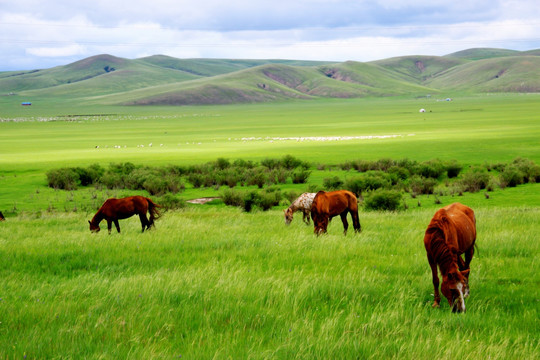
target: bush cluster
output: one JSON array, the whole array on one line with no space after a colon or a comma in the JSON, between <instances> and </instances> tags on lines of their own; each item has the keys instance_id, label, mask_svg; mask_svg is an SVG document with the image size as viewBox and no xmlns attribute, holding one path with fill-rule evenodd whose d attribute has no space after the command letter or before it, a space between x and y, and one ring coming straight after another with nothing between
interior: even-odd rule
<instances>
[{"instance_id":1,"label":"bush cluster","mask_svg":"<svg viewBox=\"0 0 540 360\"><path fill-rule=\"evenodd\" d=\"M349 170L353 169L360 172L375 171L382 171L388 173L395 173L403 180L413 175L417 175L428 178L440 179L446 175L449 178L454 178L458 176L463 167L454 160L450 161L444 161L437 159L421 162L416 161L404 158L400 160L382 159L374 161L362 160L357 160L349 161L339 165L342 170Z\"/></svg>"},{"instance_id":2,"label":"bush cluster","mask_svg":"<svg viewBox=\"0 0 540 360\"><path fill-rule=\"evenodd\" d=\"M135 165L129 162L121 163L113 163L106 169L98 165L92 165L87 168L64 168L52 170L47 173L47 181L49 186L56 189L73 190L80 186L99 185L112 189L146 190L152 195L160 196L166 193L178 193L185 188L184 182L189 182L194 188L207 187L217 188L224 186L231 188L238 186L256 186L260 188L273 185L286 183L289 179L296 184L306 183L310 175L309 164L288 155L280 159L265 159L258 164L251 161L239 160L232 162L224 158L220 158L213 162L185 167L177 166L169 166L161 168Z\"/></svg>"},{"instance_id":3,"label":"bush cluster","mask_svg":"<svg viewBox=\"0 0 540 360\"><path fill-rule=\"evenodd\" d=\"M371 192L365 199L364 205L367 210L384 211L396 211L400 206L402 199L402 193L398 191L394 190L390 190L378 189L378 190Z\"/></svg>"},{"instance_id":4,"label":"bush cluster","mask_svg":"<svg viewBox=\"0 0 540 360\"><path fill-rule=\"evenodd\" d=\"M104 168L97 164L84 168L79 167L55 169L47 172L47 181L49 186L56 189L74 190L81 186L93 185L116 189L144 190L155 196L161 196L171 209L183 206L181 200L176 199L173 195L185 190L185 181L195 188L205 187L228 188L221 193L225 204L240 207L248 212L255 208L266 210L278 204L283 196L275 186L289 182L296 184L306 184L311 173L309 164L289 155L279 159L264 159L259 163L240 159L233 161L220 157L216 161L184 167L171 165L164 167L137 166L130 162L110 164L108 168ZM323 187L326 191L341 189L350 190L359 197L365 197L365 209L382 210L393 210L398 209L403 191L410 193L412 197L423 194L442 194L441 185L445 180L447 189L450 193L475 192L483 190L491 190L497 185L502 188L515 186L526 183L540 181L540 166L527 159L517 158L508 164L498 163L472 167L463 172L463 166L454 160L442 161L437 159L422 162L406 159L397 160L385 159L375 161L359 160L349 161L337 166L341 169L359 171L351 177L345 179L335 176L323 179ZM233 189L238 186L255 186L262 190L240 191ZM283 195L290 203L299 195L291 191ZM316 185L310 184L307 191L315 192ZM318 168L327 169L336 167L318 164Z\"/></svg>"},{"instance_id":5,"label":"bush cluster","mask_svg":"<svg viewBox=\"0 0 540 360\"><path fill-rule=\"evenodd\" d=\"M221 197L224 203L229 206L241 207L244 211L249 212L255 208L259 208L264 211L271 209L273 206L277 206L282 198L281 190L274 188L268 188L261 191L257 191L253 190L249 191L243 191L229 188L224 190L221 195Z\"/></svg>"}]
</instances>

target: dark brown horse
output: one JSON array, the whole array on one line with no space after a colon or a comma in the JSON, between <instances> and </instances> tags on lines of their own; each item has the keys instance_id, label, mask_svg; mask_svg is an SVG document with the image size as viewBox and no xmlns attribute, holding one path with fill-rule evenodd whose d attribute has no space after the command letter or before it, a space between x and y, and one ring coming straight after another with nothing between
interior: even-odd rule
<instances>
[{"instance_id":1,"label":"dark brown horse","mask_svg":"<svg viewBox=\"0 0 540 360\"><path fill-rule=\"evenodd\" d=\"M453 203L437 211L433 217L425 233L424 242L428 260L431 268L434 291L434 300L433 307L438 307L440 303L439 282L437 264L443 278L441 291L448 301L454 312L462 312L466 311L464 299L469 296L469 287L468 282L470 270L470 263L473 257L476 238L476 222L473 210L466 206L459 203ZM460 256L465 254L465 262Z\"/></svg>"},{"instance_id":2,"label":"dark brown horse","mask_svg":"<svg viewBox=\"0 0 540 360\"><path fill-rule=\"evenodd\" d=\"M118 220L128 218L134 215L139 215L142 227L142 233L145 229L150 229L154 224L154 220L159 218L160 214L157 208L161 206L154 203L151 199L141 196L133 196L119 199L111 198L105 201L104 203L89 223L91 232L99 232L100 230L99 224L104 218L107 222L109 235L111 233L112 223L114 223L119 234L120 230ZM146 215L148 211L151 215L149 220Z\"/></svg>"},{"instance_id":3,"label":"dark brown horse","mask_svg":"<svg viewBox=\"0 0 540 360\"><path fill-rule=\"evenodd\" d=\"M1 211L0 212L0 221L5 221L5 218Z\"/></svg>"},{"instance_id":4,"label":"dark brown horse","mask_svg":"<svg viewBox=\"0 0 540 360\"><path fill-rule=\"evenodd\" d=\"M357 198L352 192L345 190L340 190L329 192L319 191L314 198L311 209L311 214L314 225L314 231L317 235L327 232L327 227L330 220L335 216L340 215L344 228L344 234L346 235L348 227L347 214L350 213L353 221L353 226L356 232L361 232L361 227L358 212Z\"/></svg>"}]
</instances>

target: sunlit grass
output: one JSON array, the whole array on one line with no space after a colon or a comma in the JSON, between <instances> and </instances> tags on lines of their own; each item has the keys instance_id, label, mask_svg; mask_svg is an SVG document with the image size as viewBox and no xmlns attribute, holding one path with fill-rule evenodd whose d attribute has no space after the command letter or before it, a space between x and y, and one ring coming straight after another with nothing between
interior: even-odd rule
<instances>
[{"instance_id":1,"label":"sunlit grass","mask_svg":"<svg viewBox=\"0 0 540 360\"><path fill-rule=\"evenodd\" d=\"M123 220L123 234L91 234L85 225L87 217L82 214L53 214L38 219L19 217L4 223L0 229L0 250L3 261L0 266L0 357L42 358L79 356L84 358L163 357L217 358L416 358L449 357L534 358L539 354L538 333L538 286L539 246L536 241L538 208L491 209L486 207L478 209L478 250L471 266L471 296L467 301L467 314L453 315L445 302L440 309L431 309L433 289L422 240L425 227L432 215L431 209L402 213L360 213L364 232L358 235L342 236L340 219L331 222L328 236L315 237L312 228L296 221L286 228L280 211L244 213L240 210L206 205L168 213L158 221L156 230L141 234L136 219Z\"/></svg>"}]
</instances>

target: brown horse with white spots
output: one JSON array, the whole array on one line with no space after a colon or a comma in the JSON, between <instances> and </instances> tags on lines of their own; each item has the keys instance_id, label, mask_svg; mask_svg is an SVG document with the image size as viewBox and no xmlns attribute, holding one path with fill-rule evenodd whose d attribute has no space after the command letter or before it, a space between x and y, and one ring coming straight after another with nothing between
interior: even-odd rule
<instances>
[{"instance_id":1,"label":"brown horse with white spots","mask_svg":"<svg viewBox=\"0 0 540 360\"><path fill-rule=\"evenodd\" d=\"M154 203L151 199L141 196L133 196L119 199L111 198L105 201L104 203L89 223L91 232L99 232L100 230L99 224L104 218L107 222L109 235L111 233L112 223L114 223L118 233L120 233L120 229L118 220L128 218L134 215L139 215L142 227L142 233L146 229L150 229L154 224L154 220L159 218L160 214L158 210L160 206ZM150 213L150 219L146 217L147 212Z\"/></svg>"},{"instance_id":2,"label":"brown horse with white spots","mask_svg":"<svg viewBox=\"0 0 540 360\"><path fill-rule=\"evenodd\" d=\"M315 197L312 204L311 213L314 225L314 231L317 235L327 232L327 227L330 220L335 216L340 215L344 228L344 234L346 235L348 227L347 214L350 213L353 221L353 226L356 232L361 232L361 227L358 212L357 198L352 192L345 190L339 190L330 192L320 191L318 192Z\"/></svg>"},{"instance_id":3,"label":"brown horse with white spots","mask_svg":"<svg viewBox=\"0 0 540 360\"><path fill-rule=\"evenodd\" d=\"M476 220L473 210L461 203L453 203L437 211L433 217L425 233L424 242L428 260L431 268L434 291L434 300L433 307L439 307L440 302L439 283L437 265L443 277L441 291L448 301L453 312L464 312L466 308L464 299L469 296L469 287L468 282L470 270L470 263L473 257L476 238ZM460 255L465 254L464 262Z\"/></svg>"},{"instance_id":4,"label":"brown horse with white spots","mask_svg":"<svg viewBox=\"0 0 540 360\"><path fill-rule=\"evenodd\" d=\"M308 193L306 192L301 195L294 201L291 204L284 212L285 221L286 225L290 225L293 219L293 213L300 210L303 214L303 220L308 226L310 222L310 214L313 201L314 197L315 197L316 193Z\"/></svg>"}]
</instances>

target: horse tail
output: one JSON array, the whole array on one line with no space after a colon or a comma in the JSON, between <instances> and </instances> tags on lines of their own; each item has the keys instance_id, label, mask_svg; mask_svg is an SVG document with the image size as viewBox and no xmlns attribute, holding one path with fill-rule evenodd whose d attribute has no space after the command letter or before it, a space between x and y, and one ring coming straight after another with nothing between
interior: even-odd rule
<instances>
[{"instance_id":1,"label":"horse tail","mask_svg":"<svg viewBox=\"0 0 540 360\"><path fill-rule=\"evenodd\" d=\"M162 207L151 200L152 199L146 198L148 205L148 210L150 214L150 220L149 218L150 225L153 225L154 221L155 220L161 217L161 213L158 208Z\"/></svg>"}]
</instances>

